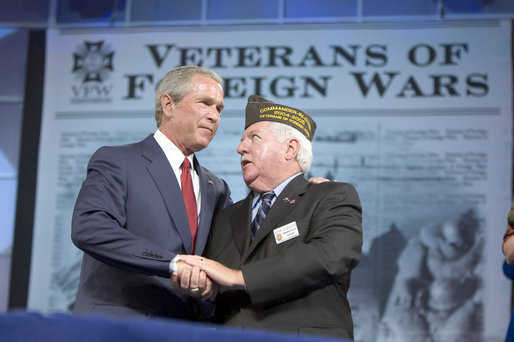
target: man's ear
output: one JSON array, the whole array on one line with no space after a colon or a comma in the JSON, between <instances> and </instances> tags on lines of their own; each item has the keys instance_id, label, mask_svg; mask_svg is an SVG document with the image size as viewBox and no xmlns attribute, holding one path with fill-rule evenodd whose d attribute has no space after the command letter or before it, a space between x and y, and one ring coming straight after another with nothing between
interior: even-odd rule
<instances>
[{"instance_id":1,"label":"man's ear","mask_svg":"<svg viewBox=\"0 0 514 342\"><path fill-rule=\"evenodd\" d=\"M161 98L161 104L163 112L163 115L168 118L172 118L174 109L175 108L175 104L173 100L169 94L164 94Z\"/></svg>"},{"instance_id":2,"label":"man's ear","mask_svg":"<svg viewBox=\"0 0 514 342\"><path fill-rule=\"evenodd\" d=\"M287 148L285 156L286 160L295 160L298 153L299 153L300 147L300 143L298 139L294 138L287 140Z\"/></svg>"}]
</instances>

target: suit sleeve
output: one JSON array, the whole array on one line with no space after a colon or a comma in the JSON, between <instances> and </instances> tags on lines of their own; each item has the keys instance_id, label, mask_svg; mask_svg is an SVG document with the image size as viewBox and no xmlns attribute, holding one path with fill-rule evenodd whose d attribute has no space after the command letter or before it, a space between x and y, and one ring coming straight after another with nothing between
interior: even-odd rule
<instances>
[{"instance_id":1,"label":"suit sleeve","mask_svg":"<svg viewBox=\"0 0 514 342\"><path fill-rule=\"evenodd\" d=\"M338 282L344 287L348 287L351 270L359 263L362 245L362 211L360 201L357 193L351 185L344 183L328 183L323 185L322 198L313 212L306 239L294 244L275 255L262 259L244 264L242 269L249 295L254 306L261 306L304 296L313 291Z\"/></svg>"},{"instance_id":2,"label":"suit sleeve","mask_svg":"<svg viewBox=\"0 0 514 342\"><path fill-rule=\"evenodd\" d=\"M217 199L217 203L215 208L214 209L214 214L215 214L225 208L233 204L232 198L231 197L231 193L230 189L228 185L223 179L218 179L221 184L217 187L221 190L218 191L219 195L219 199Z\"/></svg>"},{"instance_id":3,"label":"suit sleeve","mask_svg":"<svg viewBox=\"0 0 514 342\"><path fill-rule=\"evenodd\" d=\"M117 159L121 158L115 150L108 148L102 148L93 155L88 165L88 173L77 198L72 219L72 240L75 245L86 253L108 265L129 271L165 277L169 277L169 262L175 255L157 244L140 236L137 236L125 228L126 220L125 206L127 193L127 182L125 172ZM145 256L141 251L152 251Z\"/></svg>"}]
</instances>

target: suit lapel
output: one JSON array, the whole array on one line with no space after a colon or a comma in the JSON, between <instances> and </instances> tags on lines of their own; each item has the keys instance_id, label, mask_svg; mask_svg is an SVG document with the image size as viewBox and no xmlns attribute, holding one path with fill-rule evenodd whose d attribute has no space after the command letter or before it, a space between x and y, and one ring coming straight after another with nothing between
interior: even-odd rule
<instances>
[{"instance_id":1,"label":"suit lapel","mask_svg":"<svg viewBox=\"0 0 514 342\"><path fill-rule=\"evenodd\" d=\"M194 165L195 169L198 174L200 182L201 200L201 204L198 228L196 240L195 254L202 254L206 244L212 220L214 208L216 204L215 199L216 196L214 186L214 181L204 173L195 156L194 161Z\"/></svg>"},{"instance_id":2,"label":"suit lapel","mask_svg":"<svg viewBox=\"0 0 514 342\"><path fill-rule=\"evenodd\" d=\"M231 224L233 238L241 256L245 254L245 251L247 251L250 243L250 234L251 208L253 197L253 193L251 192L246 198L246 199L235 205L234 209L230 218L230 226Z\"/></svg>"},{"instance_id":3,"label":"suit lapel","mask_svg":"<svg viewBox=\"0 0 514 342\"><path fill-rule=\"evenodd\" d=\"M182 240L185 251L189 253L191 251L192 239L183 199L181 195L181 190L173 171L163 151L153 137L154 136L150 136L143 141L142 150L143 156L151 162L147 166L148 171L160 192L172 221L178 232Z\"/></svg>"},{"instance_id":4,"label":"suit lapel","mask_svg":"<svg viewBox=\"0 0 514 342\"><path fill-rule=\"evenodd\" d=\"M309 183L301 174L291 181L279 195L269 211L254 239L250 245L244 258L245 260L268 235L272 233L273 229L277 228L279 222L295 208L296 203L305 192ZM290 222L284 222L285 225Z\"/></svg>"}]
</instances>

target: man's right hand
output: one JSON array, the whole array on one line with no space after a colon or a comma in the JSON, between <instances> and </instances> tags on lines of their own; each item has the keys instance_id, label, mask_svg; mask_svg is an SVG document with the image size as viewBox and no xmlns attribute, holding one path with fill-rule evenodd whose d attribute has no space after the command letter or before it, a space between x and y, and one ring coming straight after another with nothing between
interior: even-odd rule
<instances>
[{"instance_id":1,"label":"man's right hand","mask_svg":"<svg viewBox=\"0 0 514 342\"><path fill-rule=\"evenodd\" d=\"M219 286L207 277L206 273L196 266L192 266L180 260L177 263L177 271L172 273L170 280L171 287L188 294L193 297L201 299L205 301L213 301L219 292Z\"/></svg>"}]
</instances>

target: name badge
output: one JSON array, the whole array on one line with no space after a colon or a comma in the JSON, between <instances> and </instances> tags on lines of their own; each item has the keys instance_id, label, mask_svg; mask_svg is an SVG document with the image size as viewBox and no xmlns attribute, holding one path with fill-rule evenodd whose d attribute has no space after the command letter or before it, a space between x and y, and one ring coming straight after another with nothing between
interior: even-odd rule
<instances>
[{"instance_id":1,"label":"name badge","mask_svg":"<svg viewBox=\"0 0 514 342\"><path fill-rule=\"evenodd\" d=\"M277 228L273 230L273 231L275 238L276 243L279 244L285 242L298 236L299 236L299 232L295 221L293 221L293 222Z\"/></svg>"}]
</instances>

